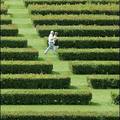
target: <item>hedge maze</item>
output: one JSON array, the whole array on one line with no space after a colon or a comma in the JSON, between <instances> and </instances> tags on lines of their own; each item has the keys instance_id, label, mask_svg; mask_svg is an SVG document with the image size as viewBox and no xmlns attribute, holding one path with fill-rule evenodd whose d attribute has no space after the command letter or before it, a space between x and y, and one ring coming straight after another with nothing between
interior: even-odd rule
<instances>
[{"instance_id":1,"label":"hedge maze","mask_svg":"<svg viewBox=\"0 0 120 120\"><path fill-rule=\"evenodd\" d=\"M1 51L1 78L0 82L1 86L1 105L67 105L65 106L73 105L92 106L93 94L93 90L111 90L111 105L115 106L119 105L120 96L118 90L120 87L119 70L120 72L119 57L119 23L119 0L23 0L24 4L26 8L29 12L34 27L35 27L39 37L43 39L47 45L47 37L51 30L55 31L59 33L59 48L57 51L57 55L60 62L67 62L69 65L69 69L71 73L66 75L57 74L53 72L54 65L51 61L41 60L39 59L39 51L36 49L28 45L28 41L24 35L19 34L19 27L13 23L12 19L12 15L8 13L9 6L6 5L4 0L2 0L0 4L1 4L1 8L0 12L1 22L0 26L1 28L0 34L1 38L1 45L0 43ZM39 113L22 113L3 112L1 116L1 120L70 120L118 120L119 118L118 114L114 112L110 112L104 113L96 112L84 111L78 112L61 112L47 112L47 114L43 112ZM76 76L87 75L86 80L88 85L80 88L72 88L71 75ZM41 53L40 57L42 57Z\"/></svg>"}]
</instances>

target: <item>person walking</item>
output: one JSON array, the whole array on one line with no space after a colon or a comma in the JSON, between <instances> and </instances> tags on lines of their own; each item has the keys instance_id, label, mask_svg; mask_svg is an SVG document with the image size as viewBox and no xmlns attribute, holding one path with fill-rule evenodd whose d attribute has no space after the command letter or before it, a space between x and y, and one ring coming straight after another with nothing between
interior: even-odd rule
<instances>
[{"instance_id":1,"label":"person walking","mask_svg":"<svg viewBox=\"0 0 120 120\"><path fill-rule=\"evenodd\" d=\"M48 54L47 53L50 49L54 50L54 31L51 31L48 38L48 46L49 44L48 48L44 51L44 54Z\"/></svg>"},{"instance_id":2,"label":"person walking","mask_svg":"<svg viewBox=\"0 0 120 120\"><path fill-rule=\"evenodd\" d=\"M55 32L54 37L54 51L56 51L59 47L58 34L58 32Z\"/></svg>"}]
</instances>

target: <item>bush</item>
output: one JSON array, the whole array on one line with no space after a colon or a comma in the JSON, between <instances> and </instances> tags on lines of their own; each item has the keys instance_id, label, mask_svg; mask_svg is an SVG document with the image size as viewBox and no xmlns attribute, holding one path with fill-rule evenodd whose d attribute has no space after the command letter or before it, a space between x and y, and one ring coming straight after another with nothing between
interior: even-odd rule
<instances>
[{"instance_id":1,"label":"bush","mask_svg":"<svg viewBox=\"0 0 120 120\"><path fill-rule=\"evenodd\" d=\"M114 104L120 105L120 95L119 91L117 92L112 92L111 95L112 99Z\"/></svg>"},{"instance_id":2,"label":"bush","mask_svg":"<svg viewBox=\"0 0 120 120\"><path fill-rule=\"evenodd\" d=\"M7 24L12 24L12 20L11 20L10 16L6 15L0 15L0 19L1 17L0 21L0 25Z\"/></svg>"},{"instance_id":3,"label":"bush","mask_svg":"<svg viewBox=\"0 0 120 120\"><path fill-rule=\"evenodd\" d=\"M2 48L1 51L1 59L4 60L37 60L39 55L38 51L36 49L30 48L13 48L15 49L11 48Z\"/></svg>"},{"instance_id":4,"label":"bush","mask_svg":"<svg viewBox=\"0 0 120 120\"><path fill-rule=\"evenodd\" d=\"M34 15L33 14L32 19L34 23L34 25L57 25L55 24L60 25L81 25L79 24L86 25L95 25L93 24L100 25L119 25L119 16L115 16L111 15L112 16L104 15L85 15L81 14L83 15L44 15L46 16L40 15Z\"/></svg>"},{"instance_id":5,"label":"bush","mask_svg":"<svg viewBox=\"0 0 120 120\"><path fill-rule=\"evenodd\" d=\"M1 37L1 41L0 42L1 42L0 47L4 47L17 48L23 48L27 47L27 40L26 40L22 37Z\"/></svg>"},{"instance_id":6,"label":"bush","mask_svg":"<svg viewBox=\"0 0 120 120\"><path fill-rule=\"evenodd\" d=\"M74 74L119 74L119 73L120 69L119 71L120 66L118 61L77 61L79 62L75 61L77 62L71 62L70 65L71 69Z\"/></svg>"},{"instance_id":7,"label":"bush","mask_svg":"<svg viewBox=\"0 0 120 120\"><path fill-rule=\"evenodd\" d=\"M92 36L96 37L99 36L97 37L102 36L100 37L109 36L107 37L112 36L119 36L119 26L98 26L92 25L84 26L86 25L74 26L61 26L53 25L49 26L47 25L39 26L40 25L36 26L38 32L41 37L48 36L50 31L52 30L58 32L59 34L59 36L68 36L66 37L71 36Z\"/></svg>"},{"instance_id":8,"label":"bush","mask_svg":"<svg viewBox=\"0 0 120 120\"><path fill-rule=\"evenodd\" d=\"M17 26L13 24L8 24L10 25L0 25L1 31L0 32L0 36L17 36L18 34L18 30Z\"/></svg>"},{"instance_id":9,"label":"bush","mask_svg":"<svg viewBox=\"0 0 120 120\"><path fill-rule=\"evenodd\" d=\"M0 7L0 15L3 14L7 14L8 9L7 8L3 3L0 5L1 9Z\"/></svg>"},{"instance_id":10,"label":"bush","mask_svg":"<svg viewBox=\"0 0 120 120\"><path fill-rule=\"evenodd\" d=\"M120 84L119 75L94 75L92 76L88 76L87 80L90 86L96 89L100 89L113 88L119 88L120 86Z\"/></svg>"},{"instance_id":11,"label":"bush","mask_svg":"<svg viewBox=\"0 0 120 120\"><path fill-rule=\"evenodd\" d=\"M52 112L48 112L48 110L46 113L44 112L18 112L17 111L13 112L2 112L1 116L1 120L119 120L119 114L116 112L98 112L94 111L92 112L88 111L84 111L80 110L82 111L67 112L69 111Z\"/></svg>"},{"instance_id":12,"label":"bush","mask_svg":"<svg viewBox=\"0 0 120 120\"><path fill-rule=\"evenodd\" d=\"M72 90L68 89L64 90L49 90L51 89L45 90L26 90L12 89L14 90L10 89L8 90L3 89L2 91L1 89L1 102L2 106L4 104L26 104L24 105L29 104L43 104L41 105L46 104L44 105L49 104L89 104L91 99L92 99L92 93L88 90Z\"/></svg>"},{"instance_id":13,"label":"bush","mask_svg":"<svg viewBox=\"0 0 120 120\"><path fill-rule=\"evenodd\" d=\"M98 5L94 4L84 4L86 5L78 4L72 5L68 4L64 5L49 5L43 4L45 5L29 5L29 7L28 7L32 15L33 14L40 14L44 15L49 14L79 14L77 15L82 14L102 14L115 15L119 15L119 5L115 4L110 4L104 5L96 4Z\"/></svg>"},{"instance_id":14,"label":"bush","mask_svg":"<svg viewBox=\"0 0 120 120\"><path fill-rule=\"evenodd\" d=\"M60 37L59 40L59 47L62 48L119 48L120 45L119 41L119 37Z\"/></svg>"},{"instance_id":15,"label":"bush","mask_svg":"<svg viewBox=\"0 0 120 120\"><path fill-rule=\"evenodd\" d=\"M34 74L14 74L16 75L8 74L2 74L1 77L1 81L0 79L1 84L1 88L18 88L33 89L42 88L40 89L44 88L53 89L68 88L70 87L70 81L71 83L70 77L66 77L51 75Z\"/></svg>"},{"instance_id":16,"label":"bush","mask_svg":"<svg viewBox=\"0 0 120 120\"><path fill-rule=\"evenodd\" d=\"M53 65L48 62L34 61L1 61L1 73L6 73L4 74L10 73L17 74L21 73L19 74L26 73L45 73L43 74L47 73L51 73L53 68Z\"/></svg>"},{"instance_id":17,"label":"bush","mask_svg":"<svg viewBox=\"0 0 120 120\"><path fill-rule=\"evenodd\" d=\"M58 52L59 58L62 60L119 60L119 49L100 49L97 48L93 49L59 49Z\"/></svg>"}]
</instances>

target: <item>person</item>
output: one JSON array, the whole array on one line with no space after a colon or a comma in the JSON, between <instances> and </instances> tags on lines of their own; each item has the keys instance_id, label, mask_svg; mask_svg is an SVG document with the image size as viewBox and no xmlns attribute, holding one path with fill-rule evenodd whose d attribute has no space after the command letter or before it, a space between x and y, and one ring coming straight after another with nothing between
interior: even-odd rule
<instances>
[{"instance_id":1,"label":"person","mask_svg":"<svg viewBox=\"0 0 120 120\"><path fill-rule=\"evenodd\" d=\"M59 43L58 38L58 32L55 32L54 37L54 51L55 51L59 48L59 44L58 46Z\"/></svg>"},{"instance_id":2,"label":"person","mask_svg":"<svg viewBox=\"0 0 120 120\"><path fill-rule=\"evenodd\" d=\"M44 51L44 54L48 54L47 53L50 49L54 50L54 31L51 31L48 38L48 46L49 44L48 48Z\"/></svg>"}]
</instances>

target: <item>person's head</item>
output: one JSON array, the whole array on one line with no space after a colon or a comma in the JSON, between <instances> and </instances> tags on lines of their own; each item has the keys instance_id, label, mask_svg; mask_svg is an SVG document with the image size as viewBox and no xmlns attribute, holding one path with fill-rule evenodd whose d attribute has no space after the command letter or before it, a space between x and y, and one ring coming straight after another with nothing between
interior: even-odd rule
<instances>
[{"instance_id":1,"label":"person's head","mask_svg":"<svg viewBox=\"0 0 120 120\"><path fill-rule=\"evenodd\" d=\"M50 34L54 35L54 31L50 31Z\"/></svg>"},{"instance_id":2,"label":"person's head","mask_svg":"<svg viewBox=\"0 0 120 120\"><path fill-rule=\"evenodd\" d=\"M58 32L55 32L55 35L58 36Z\"/></svg>"}]
</instances>

